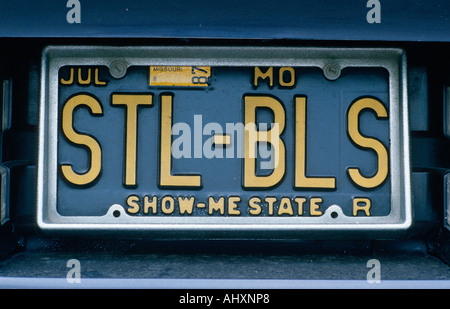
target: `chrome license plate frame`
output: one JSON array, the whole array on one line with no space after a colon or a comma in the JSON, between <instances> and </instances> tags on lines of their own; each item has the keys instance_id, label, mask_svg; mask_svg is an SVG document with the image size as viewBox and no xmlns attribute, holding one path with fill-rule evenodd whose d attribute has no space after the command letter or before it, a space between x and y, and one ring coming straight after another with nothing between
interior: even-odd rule
<instances>
[{"instance_id":1,"label":"chrome license plate frame","mask_svg":"<svg viewBox=\"0 0 450 309\"><path fill-rule=\"evenodd\" d=\"M42 53L39 137L39 153L37 189L37 221L39 228L45 232L60 234L75 234L86 233L91 235L146 236L154 238L242 238L275 239L294 238L298 239L371 238L395 238L406 234L412 226L413 219L411 198L406 56L402 49L390 48L243 47L178 47L155 46L123 47L101 46L49 46ZM385 217L353 217L344 215L338 205L330 205L321 217L297 217L291 218L279 217L133 217L125 212L123 205L113 204L103 216L61 216L57 210L57 140L59 116L58 111L58 73L61 67L68 65L86 66L93 65L109 66L118 59L128 66L136 65L183 66L213 66L317 67L324 69L331 62L342 69L348 67L369 67L384 68L389 74L389 129L390 135L389 162L391 185L391 212ZM337 213L339 217L333 217L332 213Z\"/></svg>"}]
</instances>

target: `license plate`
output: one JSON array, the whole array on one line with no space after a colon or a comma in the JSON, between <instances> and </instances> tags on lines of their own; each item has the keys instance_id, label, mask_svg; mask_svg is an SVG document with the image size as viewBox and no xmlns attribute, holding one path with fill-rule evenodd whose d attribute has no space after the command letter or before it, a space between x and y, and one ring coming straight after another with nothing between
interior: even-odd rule
<instances>
[{"instance_id":1,"label":"license plate","mask_svg":"<svg viewBox=\"0 0 450 309\"><path fill-rule=\"evenodd\" d=\"M246 47L124 47L50 46L44 50L42 59L40 129L37 215L39 228L51 232L132 235L156 237L211 238L215 237L248 238L391 238L406 234L412 223L409 160L405 53L399 48L272 48Z\"/></svg>"}]
</instances>

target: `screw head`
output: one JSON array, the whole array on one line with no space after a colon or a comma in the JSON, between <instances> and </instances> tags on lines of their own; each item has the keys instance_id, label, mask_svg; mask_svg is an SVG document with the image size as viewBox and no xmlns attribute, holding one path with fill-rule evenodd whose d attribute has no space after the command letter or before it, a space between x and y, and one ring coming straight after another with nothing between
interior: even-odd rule
<instances>
[{"instance_id":1,"label":"screw head","mask_svg":"<svg viewBox=\"0 0 450 309\"><path fill-rule=\"evenodd\" d=\"M341 73L341 70L339 66L333 63L327 63L323 68L324 77L331 81L335 80L339 78Z\"/></svg>"},{"instance_id":2,"label":"screw head","mask_svg":"<svg viewBox=\"0 0 450 309\"><path fill-rule=\"evenodd\" d=\"M127 66L124 61L120 60L115 60L110 64L109 69L111 76L117 79L123 78L126 74L127 70Z\"/></svg>"}]
</instances>

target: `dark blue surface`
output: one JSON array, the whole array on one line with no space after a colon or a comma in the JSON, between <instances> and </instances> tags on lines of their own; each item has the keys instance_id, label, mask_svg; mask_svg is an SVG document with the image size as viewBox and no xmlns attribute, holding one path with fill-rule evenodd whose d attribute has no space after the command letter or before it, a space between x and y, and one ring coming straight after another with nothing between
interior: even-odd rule
<instances>
[{"instance_id":1,"label":"dark blue surface","mask_svg":"<svg viewBox=\"0 0 450 309\"><path fill-rule=\"evenodd\" d=\"M2 0L0 4L0 37L108 37L131 38L200 38L251 39L294 39L317 40L370 40L393 41L450 41L450 1L444 0L389 1L381 0L381 23L369 24L366 19L367 12L371 9L366 7L367 0L358 0L336 1L332 0L298 1L287 0L269 1L228 0L224 1L196 1L174 0L152 1L139 0L129 1L118 0L106 1L91 1L81 0L81 24L69 24L66 19L66 14L71 9L66 7L67 0L49 0L45 1L29 0Z\"/></svg>"},{"instance_id":2,"label":"dark blue surface","mask_svg":"<svg viewBox=\"0 0 450 309\"><path fill-rule=\"evenodd\" d=\"M373 96L379 98L388 110L388 75L384 69L345 68L337 81L326 81L320 68L297 68L297 80L295 88L288 89L275 86L271 89L263 83L256 89L251 84L253 68L212 68L211 86L205 89L170 87L148 87L148 67L135 67L129 69L126 77L119 80L104 76L99 80L109 80L108 87L80 86L60 86L60 110L66 99L77 93L84 92L94 93L103 106L103 117L92 117L85 107L74 112L74 128L80 132L91 134L97 138L102 148L103 169L99 181L89 188L81 189L70 186L60 176L58 180L58 210L61 215L104 215L112 204L118 203L126 207L126 198L132 194L139 196L141 205L145 195L158 197L158 204L164 196L195 196L195 202L208 202L208 197L230 196L237 195L241 197L239 206L242 216L248 216L248 201L252 196L265 197L274 196L278 198L273 211L276 215L281 197L306 197L308 201L304 206L304 214L309 215L309 198L322 196L323 202L320 208L323 212L332 204L340 205L346 215L352 216L352 197L369 197L372 201L371 215L388 216L390 209L390 179L375 189L367 190L360 189L351 182L346 172L348 167L359 167L363 175L369 176L375 174L377 169L377 161L375 152L356 148L348 138L346 126L348 107L354 100L363 96ZM216 122L225 130L227 123L244 123L243 104L243 94L271 95L278 98L284 106L286 117L286 126L282 136L286 149L286 172L283 180L275 188L254 190L242 190L243 158L233 157L215 158L188 158L172 159L172 174L202 174L202 189L158 189L160 114L160 94L169 92L174 93L173 110L173 123L186 122L194 135L194 115L201 115L203 128L207 123ZM112 92L139 93L153 93L153 106L138 109L137 188L122 187L123 176L125 108L110 106L110 96ZM307 96L307 131L306 176L336 176L336 191L318 190L294 190L294 137L295 127L294 99L296 95ZM87 169L88 155L85 149L68 143L60 130L58 162L72 164L77 173ZM389 149L388 120L377 120L372 111L363 111L360 116L360 130L363 135L376 137ZM207 215L207 208L194 210L194 215L201 216ZM262 202L263 214L267 214L267 204ZM203 135L202 145L212 136ZM177 201L173 215L179 215ZM295 216L297 207L292 201ZM194 144L190 152L194 156ZM157 214L161 215L160 206Z\"/></svg>"}]
</instances>

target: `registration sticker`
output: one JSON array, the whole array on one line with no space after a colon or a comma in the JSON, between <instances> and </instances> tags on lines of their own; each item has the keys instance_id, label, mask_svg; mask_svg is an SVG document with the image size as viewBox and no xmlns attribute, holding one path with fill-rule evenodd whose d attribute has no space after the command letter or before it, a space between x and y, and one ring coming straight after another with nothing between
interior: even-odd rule
<instances>
[{"instance_id":1,"label":"registration sticker","mask_svg":"<svg viewBox=\"0 0 450 309\"><path fill-rule=\"evenodd\" d=\"M150 86L179 86L200 87L204 87L208 86L210 75L211 77L211 67L201 66L203 67L195 66L150 66Z\"/></svg>"}]
</instances>

